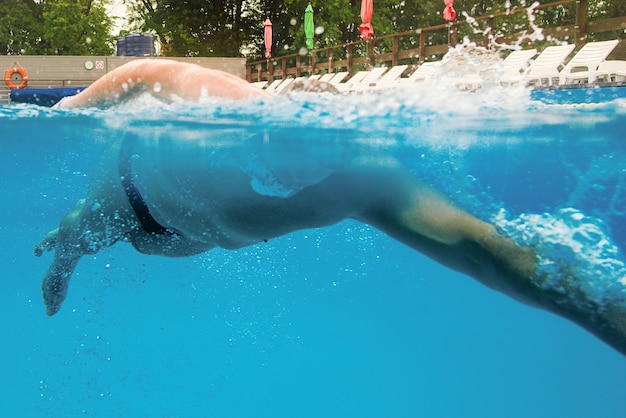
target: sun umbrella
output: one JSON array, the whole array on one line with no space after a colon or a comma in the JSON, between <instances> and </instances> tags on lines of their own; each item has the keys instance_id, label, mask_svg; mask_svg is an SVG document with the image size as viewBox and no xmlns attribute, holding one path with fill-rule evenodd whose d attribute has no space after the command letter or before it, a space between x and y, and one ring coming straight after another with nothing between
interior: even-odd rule
<instances>
[{"instance_id":1,"label":"sun umbrella","mask_svg":"<svg viewBox=\"0 0 626 418\"><path fill-rule=\"evenodd\" d=\"M366 40L371 38L374 33L373 27L371 22L373 11L373 0L362 0L361 9L361 15L362 23L359 28L362 38Z\"/></svg>"},{"instance_id":2,"label":"sun umbrella","mask_svg":"<svg viewBox=\"0 0 626 418\"><path fill-rule=\"evenodd\" d=\"M456 12L452 5L453 5L454 0L444 0L446 6L443 12L443 17L446 21L450 22L454 20L456 17Z\"/></svg>"},{"instance_id":3,"label":"sun umbrella","mask_svg":"<svg viewBox=\"0 0 626 418\"><path fill-rule=\"evenodd\" d=\"M269 18L265 20L264 25L264 32L265 52L265 56L268 60L271 56L272 42L272 24Z\"/></svg>"},{"instance_id":4,"label":"sun umbrella","mask_svg":"<svg viewBox=\"0 0 626 418\"><path fill-rule=\"evenodd\" d=\"M313 49L314 45L314 32L313 13L313 9L310 2L305 11L304 24L304 28L306 40L306 46L308 50Z\"/></svg>"}]
</instances>

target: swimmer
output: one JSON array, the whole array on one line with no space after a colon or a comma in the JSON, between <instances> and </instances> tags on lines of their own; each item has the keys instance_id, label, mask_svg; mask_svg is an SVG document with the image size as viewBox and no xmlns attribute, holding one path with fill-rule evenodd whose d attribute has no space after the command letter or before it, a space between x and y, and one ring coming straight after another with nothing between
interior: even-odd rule
<instances>
[{"instance_id":1,"label":"swimmer","mask_svg":"<svg viewBox=\"0 0 626 418\"><path fill-rule=\"evenodd\" d=\"M497 232L493 226L458 208L442 195L423 184L398 162L390 157L352 159L349 164L338 164L326 173L287 197L260 194L251 186L250 175L236 164L207 164L207 158L215 158L214 151L203 153L202 145L194 142L127 140L118 141L104 156L92 176L89 192L60 223L58 228L48 233L35 247L35 255L40 256L46 251L54 251L54 258L43 280L43 295L48 315L56 315L67 294L71 275L83 255L93 254L120 241L130 242L141 253L177 257L201 253L216 247L237 249L303 229L322 227L348 219L361 221L437 261L519 301L560 315L587 329L622 353L626 355L626 312L623 305L600 306L585 298L584 293L542 286L537 267L538 256L532 248L522 247ZM166 100L198 100L205 96L215 96L235 100L270 99L270 95L237 77L191 64L165 60L143 59L131 62L108 73L82 92L63 101L62 108L103 107L122 102L142 91Z\"/></svg>"},{"instance_id":2,"label":"swimmer","mask_svg":"<svg viewBox=\"0 0 626 418\"><path fill-rule=\"evenodd\" d=\"M123 102L143 92L147 92L156 97L169 101L181 100L192 101L199 101L203 96L210 97L222 97L235 100L255 98L269 98L270 94L246 82L234 75L217 70L210 69L193 64L168 60L147 59L132 61L108 73L91 84L88 88L73 96L66 97L57 104L56 108L105 107ZM189 80L194 80L193 84L189 84Z\"/></svg>"}]
</instances>

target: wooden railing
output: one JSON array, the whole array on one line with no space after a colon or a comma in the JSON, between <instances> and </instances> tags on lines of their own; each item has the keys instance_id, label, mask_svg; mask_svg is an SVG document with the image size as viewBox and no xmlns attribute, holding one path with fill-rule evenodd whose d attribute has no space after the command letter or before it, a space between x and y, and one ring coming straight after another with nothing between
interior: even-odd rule
<instances>
[{"instance_id":1,"label":"wooden railing","mask_svg":"<svg viewBox=\"0 0 626 418\"><path fill-rule=\"evenodd\" d=\"M319 73L342 71L352 72L375 65L420 64L426 60L440 59L450 48L466 37L478 45L492 49L496 44L520 42L527 46L531 45L541 48L542 44L548 45L548 41L538 42L527 35L533 31L525 9L516 9L511 11L413 30L374 38L368 41L363 40L309 51L305 54L290 54L265 60L250 61L246 65L246 75L249 82L267 80L284 79L290 76L296 77ZM623 33L626 28L626 16L616 17L589 21L588 0L561 0L537 6L534 10L537 25L541 27L545 39L566 40L580 45L590 37L615 31ZM538 15L551 12L558 13L563 6L574 6L575 15L566 19L562 18L559 25L544 25ZM509 32L504 28L516 26L515 32Z\"/></svg>"}]
</instances>

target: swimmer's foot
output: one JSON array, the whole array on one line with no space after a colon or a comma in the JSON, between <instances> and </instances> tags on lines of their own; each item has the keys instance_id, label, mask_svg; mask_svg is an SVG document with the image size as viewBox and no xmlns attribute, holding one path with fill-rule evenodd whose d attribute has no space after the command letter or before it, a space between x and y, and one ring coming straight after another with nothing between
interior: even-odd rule
<instances>
[{"instance_id":1,"label":"swimmer's foot","mask_svg":"<svg viewBox=\"0 0 626 418\"><path fill-rule=\"evenodd\" d=\"M55 248L57 239L58 232L58 228L51 231L46 234L39 243L37 243L34 249L34 255L39 257L45 252L51 251Z\"/></svg>"}]
</instances>

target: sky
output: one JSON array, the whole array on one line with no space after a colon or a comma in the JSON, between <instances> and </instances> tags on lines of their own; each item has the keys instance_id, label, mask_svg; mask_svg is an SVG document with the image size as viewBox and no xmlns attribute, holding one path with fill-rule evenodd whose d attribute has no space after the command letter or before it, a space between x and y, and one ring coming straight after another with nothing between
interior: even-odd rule
<instances>
[{"instance_id":1,"label":"sky","mask_svg":"<svg viewBox=\"0 0 626 418\"><path fill-rule=\"evenodd\" d=\"M111 5L106 6L109 13L109 16L114 17L114 25L112 30L112 34L117 35L120 30L124 29L124 21L122 17L126 15L126 8L122 0L114 0Z\"/></svg>"}]
</instances>

